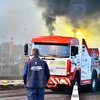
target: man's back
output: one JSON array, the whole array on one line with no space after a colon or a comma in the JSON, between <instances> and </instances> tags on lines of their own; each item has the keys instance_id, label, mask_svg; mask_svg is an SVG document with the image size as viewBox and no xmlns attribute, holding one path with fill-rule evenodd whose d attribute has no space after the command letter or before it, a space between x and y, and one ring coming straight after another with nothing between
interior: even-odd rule
<instances>
[{"instance_id":1,"label":"man's back","mask_svg":"<svg viewBox=\"0 0 100 100\"><path fill-rule=\"evenodd\" d=\"M28 100L44 100L44 94L46 85L50 77L50 75L47 63L39 58L38 56L39 54L39 50L36 48L35 47L32 51L32 56L34 57L30 60L26 62L24 69L23 76L24 84L26 85L27 89L27 94Z\"/></svg>"},{"instance_id":2,"label":"man's back","mask_svg":"<svg viewBox=\"0 0 100 100\"><path fill-rule=\"evenodd\" d=\"M50 76L48 67L45 61L41 60L37 55L36 57L34 57L26 63L27 67L27 77L26 81L27 79L26 86L29 88L41 88L46 87L46 85Z\"/></svg>"}]
</instances>

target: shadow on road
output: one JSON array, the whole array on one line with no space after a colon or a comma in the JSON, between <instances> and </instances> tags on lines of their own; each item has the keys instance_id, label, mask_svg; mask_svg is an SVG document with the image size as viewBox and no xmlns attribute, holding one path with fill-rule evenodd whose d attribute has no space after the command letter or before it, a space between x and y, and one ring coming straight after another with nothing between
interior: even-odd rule
<instances>
[{"instance_id":1,"label":"shadow on road","mask_svg":"<svg viewBox=\"0 0 100 100\"><path fill-rule=\"evenodd\" d=\"M89 85L86 85L85 87L85 85L81 87L81 94L100 94L100 82L98 82L97 85L97 89L95 93L94 93L91 91L90 90Z\"/></svg>"},{"instance_id":2,"label":"shadow on road","mask_svg":"<svg viewBox=\"0 0 100 100\"><path fill-rule=\"evenodd\" d=\"M49 90L44 93L47 94L60 94L67 95L65 94L70 95L67 90L63 92L59 91L53 91L50 89L46 89Z\"/></svg>"}]
</instances>

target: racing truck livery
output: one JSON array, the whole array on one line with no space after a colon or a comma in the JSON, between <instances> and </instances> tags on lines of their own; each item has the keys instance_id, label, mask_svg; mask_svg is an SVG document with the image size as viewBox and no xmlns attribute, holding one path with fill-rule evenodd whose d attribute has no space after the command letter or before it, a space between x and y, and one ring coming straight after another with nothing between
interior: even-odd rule
<instances>
[{"instance_id":1,"label":"racing truck livery","mask_svg":"<svg viewBox=\"0 0 100 100\"><path fill-rule=\"evenodd\" d=\"M85 39L82 39L82 46L80 50L80 47L79 42L77 38L71 37L53 36L42 36L34 38L31 41L31 50L34 48L38 48L39 50L39 57L47 62L48 66L49 66L50 74L51 75L47 85L47 87L51 88L53 90L65 90L69 88L69 87L73 87L73 86L77 80L78 86L83 85L89 85L91 91L95 92L97 87L97 80L98 80L100 76L99 65L99 52L98 48L88 48L87 44L86 43ZM29 54L28 53L28 44L25 44L24 49L25 55ZM28 60L31 59L31 55L28 59Z\"/></svg>"}]
</instances>

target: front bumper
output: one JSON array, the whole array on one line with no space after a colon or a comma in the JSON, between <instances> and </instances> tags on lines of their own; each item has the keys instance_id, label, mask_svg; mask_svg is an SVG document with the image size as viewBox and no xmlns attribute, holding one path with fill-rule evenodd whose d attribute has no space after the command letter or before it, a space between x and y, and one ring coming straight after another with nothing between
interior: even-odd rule
<instances>
[{"instance_id":1,"label":"front bumper","mask_svg":"<svg viewBox=\"0 0 100 100\"><path fill-rule=\"evenodd\" d=\"M67 77L55 76L51 76L48 82L47 87L57 87L58 84L64 85L71 86L71 77Z\"/></svg>"}]
</instances>

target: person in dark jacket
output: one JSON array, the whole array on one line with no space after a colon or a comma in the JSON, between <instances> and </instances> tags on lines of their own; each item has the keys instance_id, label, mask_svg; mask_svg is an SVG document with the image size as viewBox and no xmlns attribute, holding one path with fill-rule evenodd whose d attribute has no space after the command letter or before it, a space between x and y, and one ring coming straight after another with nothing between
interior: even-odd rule
<instances>
[{"instance_id":1,"label":"person in dark jacket","mask_svg":"<svg viewBox=\"0 0 100 100\"><path fill-rule=\"evenodd\" d=\"M39 53L39 50L36 48L35 47L32 51L33 58L31 60L27 61L24 67L23 77L24 83L27 89L27 96L28 100L44 100L44 94L45 88L50 77L50 74L48 66L46 62L42 60L38 57Z\"/></svg>"}]
</instances>

